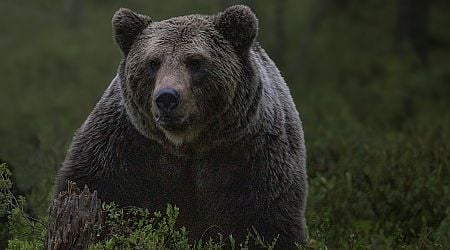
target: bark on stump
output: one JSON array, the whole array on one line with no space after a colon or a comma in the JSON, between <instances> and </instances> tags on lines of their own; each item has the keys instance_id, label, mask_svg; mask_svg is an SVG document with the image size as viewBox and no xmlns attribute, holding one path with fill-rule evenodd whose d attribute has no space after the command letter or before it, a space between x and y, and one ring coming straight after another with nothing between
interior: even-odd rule
<instances>
[{"instance_id":1,"label":"bark on stump","mask_svg":"<svg viewBox=\"0 0 450 250\"><path fill-rule=\"evenodd\" d=\"M69 181L68 186L68 191L60 193L56 199L54 199L51 205L49 215L48 232L46 240L46 249L87 249L90 243L92 243L95 236L94 226L101 223L102 219L102 209L101 202L97 197L96 191L90 192L86 185L82 191L77 188L75 183Z\"/></svg>"}]
</instances>

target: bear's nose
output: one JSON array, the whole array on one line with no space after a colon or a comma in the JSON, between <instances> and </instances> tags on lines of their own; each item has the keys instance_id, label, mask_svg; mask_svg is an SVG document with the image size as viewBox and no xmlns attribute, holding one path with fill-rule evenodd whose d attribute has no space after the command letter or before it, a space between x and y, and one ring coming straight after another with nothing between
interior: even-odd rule
<instances>
[{"instance_id":1,"label":"bear's nose","mask_svg":"<svg viewBox=\"0 0 450 250\"><path fill-rule=\"evenodd\" d=\"M164 88L157 93L155 100L155 102L158 108L162 111L163 111L167 112L172 111L178 107L179 103L179 95L177 91L175 89L171 88Z\"/></svg>"}]
</instances>

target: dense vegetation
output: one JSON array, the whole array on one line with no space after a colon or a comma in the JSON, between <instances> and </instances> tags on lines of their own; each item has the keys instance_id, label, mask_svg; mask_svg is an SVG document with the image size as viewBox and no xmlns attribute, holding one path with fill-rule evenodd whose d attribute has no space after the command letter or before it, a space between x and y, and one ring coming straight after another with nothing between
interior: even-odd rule
<instances>
[{"instance_id":1,"label":"dense vegetation","mask_svg":"<svg viewBox=\"0 0 450 250\"><path fill-rule=\"evenodd\" d=\"M449 2L444 0L413 1L405 8L403 0L336 1L328 0L249 1L260 19L259 40L278 64L290 87L303 120L308 152L309 191L307 215L311 247L345 248L444 248L450 244L450 60ZM7 162L12 174L11 193L2 192L0 210L0 249L8 243L12 249L42 243L45 228L39 223L45 220L55 173L63 159L74 132L86 117L115 73L120 54L111 38L110 18L116 9L123 6L151 15L155 20L191 13L213 13L219 11L222 5L237 1L176 0L154 1L123 1L107 0L91 1L55 0L27 1L1 0L0 5L0 47L3 57L0 61L0 161ZM161 240L154 228L141 235L156 244ZM118 236L109 241L122 244L132 244L130 236ZM189 235L177 228L179 243L181 247ZM25 195L27 201L8 198ZM9 181L1 181L0 186L9 187ZM2 170L2 180L6 179L6 170ZM167 221L174 217L169 212Z\"/></svg>"}]
</instances>

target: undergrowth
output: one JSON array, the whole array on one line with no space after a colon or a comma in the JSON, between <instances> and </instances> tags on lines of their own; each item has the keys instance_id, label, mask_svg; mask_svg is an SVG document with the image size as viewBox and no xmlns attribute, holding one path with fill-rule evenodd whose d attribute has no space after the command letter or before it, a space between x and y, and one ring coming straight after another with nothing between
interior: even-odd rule
<instances>
[{"instance_id":1,"label":"undergrowth","mask_svg":"<svg viewBox=\"0 0 450 250\"><path fill-rule=\"evenodd\" d=\"M235 240L232 235L227 236L219 235L217 240L212 239L193 241L189 239L189 231L184 227L178 226L176 222L180 211L176 206L168 205L164 214L159 211L153 212L143 208L131 207L121 208L112 203L103 203L102 208L104 216L103 222L95 226L95 241L89 246L90 250L135 249L190 249L195 250L242 249L251 249L255 247L262 249L274 249L276 245L276 239L271 242L265 242L255 229L249 231L245 241L240 243ZM4 163L0 167L0 218L7 218L1 222L7 226L9 237L7 249L43 249L46 235L47 235L47 218L33 218L25 212L26 202L23 196L16 197L11 191L12 183L10 179L11 173Z\"/></svg>"}]
</instances>

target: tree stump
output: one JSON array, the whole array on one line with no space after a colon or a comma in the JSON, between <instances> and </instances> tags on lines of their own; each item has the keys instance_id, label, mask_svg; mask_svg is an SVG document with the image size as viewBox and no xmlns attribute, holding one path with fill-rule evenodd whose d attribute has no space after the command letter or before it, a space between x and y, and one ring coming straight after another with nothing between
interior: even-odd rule
<instances>
[{"instance_id":1,"label":"tree stump","mask_svg":"<svg viewBox=\"0 0 450 250\"><path fill-rule=\"evenodd\" d=\"M46 240L46 249L88 249L89 244L92 243L95 236L94 226L102 222L102 209L101 202L97 197L96 190L92 194L86 185L82 191L77 188L75 183L69 181L68 186L68 191L62 192L53 201L50 208L49 215L48 232Z\"/></svg>"}]
</instances>

